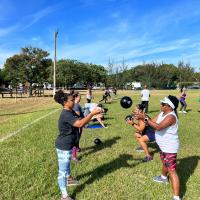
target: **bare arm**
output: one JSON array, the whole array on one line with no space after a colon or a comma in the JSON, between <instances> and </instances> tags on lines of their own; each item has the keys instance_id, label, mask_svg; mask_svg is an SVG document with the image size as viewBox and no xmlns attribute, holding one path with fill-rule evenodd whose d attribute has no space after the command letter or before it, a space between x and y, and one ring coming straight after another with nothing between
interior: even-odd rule
<instances>
[{"instance_id":1,"label":"bare arm","mask_svg":"<svg viewBox=\"0 0 200 200\"><path fill-rule=\"evenodd\" d=\"M133 119L132 120L128 120L127 123L128 124L132 125L132 126L140 132L142 132L145 128L145 124L143 120L142 119L138 119L138 124L135 123Z\"/></svg>"},{"instance_id":2,"label":"bare arm","mask_svg":"<svg viewBox=\"0 0 200 200\"><path fill-rule=\"evenodd\" d=\"M158 118L158 115L151 120L152 122L156 122Z\"/></svg>"},{"instance_id":3,"label":"bare arm","mask_svg":"<svg viewBox=\"0 0 200 200\"><path fill-rule=\"evenodd\" d=\"M153 128L154 128L154 129L159 131L168 127L172 125L176 122L176 120L175 116L171 115L169 115L159 124L158 125L155 121L155 119L151 120L152 119L147 119L147 123Z\"/></svg>"},{"instance_id":4,"label":"bare arm","mask_svg":"<svg viewBox=\"0 0 200 200\"><path fill-rule=\"evenodd\" d=\"M78 127L78 128L82 127L89 122L94 115L101 113L101 109L97 108L94 108L96 109L92 109L94 110L85 117L83 119L79 119L75 121L73 125L74 127Z\"/></svg>"},{"instance_id":5,"label":"bare arm","mask_svg":"<svg viewBox=\"0 0 200 200\"><path fill-rule=\"evenodd\" d=\"M80 115L80 111L75 111L75 112L79 117Z\"/></svg>"},{"instance_id":6,"label":"bare arm","mask_svg":"<svg viewBox=\"0 0 200 200\"><path fill-rule=\"evenodd\" d=\"M139 118L138 123L139 124L135 124L134 122L133 126L134 128L141 132L143 132L143 131L145 128L145 123L141 120Z\"/></svg>"}]
</instances>

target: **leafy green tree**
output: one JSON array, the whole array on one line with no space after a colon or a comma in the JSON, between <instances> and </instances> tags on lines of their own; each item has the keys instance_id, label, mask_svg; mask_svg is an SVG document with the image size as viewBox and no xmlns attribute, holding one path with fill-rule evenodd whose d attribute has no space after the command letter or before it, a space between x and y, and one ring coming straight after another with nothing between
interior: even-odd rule
<instances>
[{"instance_id":1,"label":"leafy green tree","mask_svg":"<svg viewBox=\"0 0 200 200\"><path fill-rule=\"evenodd\" d=\"M76 83L81 83L85 85L94 85L95 83L104 82L105 82L106 77L106 73L107 73L104 67L100 65L91 64L85 63L80 62L76 60L64 59L57 61L56 70L56 79L57 85L62 86L67 88L71 87Z\"/></svg>"},{"instance_id":2,"label":"leafy green tree","mask_svg":"<svg viewBox=\"0 0 200 200\"><path fill-rule=\"evenodd\" d=\"M22 84L23 80L23 79L21 75L21 71L23 60L23 56L19 55L15 55L7 59L5 64L4 67L5 75L5 79L10 82L12 82L13 87L15 87L21 82Z\"/></svg>"},{"instance_id":3,"label":"leafy green tree","mask_svg":"<svg viewBox=\"0 0 200 200\"><path fill-rule=\"evenodd\" d=\"M156 76L157 76L155 84L156 84L156 88L172 88L176 87L177 82L178 78L178 74L177 76L178 71L177 67L171 64L163 64L159 65L157 69L157 73Z\"/></svg>"},{"instance_id":4,"label":"leafy green tree","mask_svg":"<svg viewBox=\"0 0 200 200\"><path fill-rule=\"evenodd\" d=\"M85 82L87 85L91 85L91 86L95 84L100 83L100 82L105 83L107 72L105 68L103 66L94 64L86 64L86 69L88 72L87 76L85 78Z\"/></svg>"},{"instance_id":5,"label":"leafy green tree","mask_svg":"<svg viewBox=\"0 0 200 200\"><path fill-rule=\"evenodd\" d=\"M76 83L77 78L78 80L77 69L77 61L75 60L66 60L62 59L57 62L56 69L56 75L57 85L67 87L67 88L71 86Z\"/></svg>"},{"instance_id":6,"label":"leafy green tree","mask_svg":"<svg viewBox=\"0 0 200 200\"><path fill-rule=\"evenodd\" d=\"M31 96L32 94L32 83L37 83L41 84L45 81L47 81L49 75L48 73L48 69L51 64L52 66L52 62L51 59L48 59L49 54L48 52L38 48L28 47L26 47L21 49L21 53L19 55L15 55L7 59L5 64L4 67L6 72L7 78L16 84L19 83L23 83L28 82L30 85L29 95Z\"/></svg>"},{"instance_id":7,"label":"leafy green tree","mask_svg":"<svg viewBox=\"0 0 200 200\"><path fill-rule=\"evenodd\" d=\"M0 87L2 85L4 81L3 77L3 73L1 69L0 70Z\"/></svg>"},{"instance_id":8,"label":"leafy green tree","mask_svg":"<svg viewBox=\"0 0 200 200\"><path fill-rule=\"evenodd\" d=\"M192 82L196 81L194 70L190 65L191 64L187 63L186 64L182 61L181 60L178 64L178 69L179 85L181 87L186 86L186 87L190 85L191 84L187 85L189 84L185 82Z\"/></svg>"}]
</instances>

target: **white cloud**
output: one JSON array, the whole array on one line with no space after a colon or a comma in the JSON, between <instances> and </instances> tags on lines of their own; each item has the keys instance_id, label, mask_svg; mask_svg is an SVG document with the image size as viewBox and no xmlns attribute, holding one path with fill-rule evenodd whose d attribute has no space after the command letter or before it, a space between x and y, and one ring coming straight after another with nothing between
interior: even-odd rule
<instances>
[{"instance_id":1,"label":"white cloud","mask_svg":"<svg viewBox=\"0 0 200 200\"><path fill-rule=\"evenodd\" d=\"M18 29L19 25L15 25L8 27L4 28L0 28L0 37L6 36L11 33L17 29Z\"/></svg>"},{"instance_id":2,"label":"white cloud","mask_svg":"<svg viewBox=\"0 0 200 200\"><path fill-rule=\"evenodd\" d=\"M25 24L27 24L23 26L23 29L25 29L31 26L36 23L41 19L48 15L56 10L59 4L58 5L50 6L38 11L38 12L35 13L24 18L27 19L24 21L26 21L25 23L23 22Z\"/></svg>"}]
</instances>

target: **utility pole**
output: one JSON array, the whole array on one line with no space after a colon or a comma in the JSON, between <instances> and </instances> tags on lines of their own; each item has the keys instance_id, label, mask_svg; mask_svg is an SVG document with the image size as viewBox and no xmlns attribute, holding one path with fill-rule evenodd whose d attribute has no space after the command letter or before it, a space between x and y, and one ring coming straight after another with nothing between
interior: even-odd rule
<instances>
[{"instance_id":1,"label":"utility pole","mask_svg":"<svg viewBox=\"0 0 200 200\"><path fill-rule=\"evenodd\" d=\"M54 34L54 71L53 78L54 82L53 87L54 85L53 90L53 98L55 96L56 88L56 40L58 33L58 31L55 31Z\"/></svg>"}]
</instances>

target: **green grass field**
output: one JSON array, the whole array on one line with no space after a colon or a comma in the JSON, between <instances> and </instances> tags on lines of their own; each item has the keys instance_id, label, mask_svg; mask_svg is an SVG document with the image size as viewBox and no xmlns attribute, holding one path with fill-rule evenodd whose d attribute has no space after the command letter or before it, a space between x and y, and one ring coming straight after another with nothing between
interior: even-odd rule
<instances>
[{"instance_id":1,"label":"green grass field","mask_svg":"<svg viewBox=\"0 0 200 200\"><path fill-rule=\"evenodd\" d=\"M161 169L161 163L157 149L152 144L150 148L154 153L154 161L147 163L141 163L144 153L137 153L134 149L138 146L133 136L134 131L132 127L124 124L124 117L129 114L134 107L140 100L140 96L139 91L120 91L118 95L118 99L114 99L112 103L105 106L109 108L106 121L109 129L84 129L81 141L82 152L77 155L83 161L79 164L72 163L72 175L77 177L80 181L81 185L77 187L70 187L69 192L71 196L78 200L167 200L172 198L172 191L171 184L165 185L161 185L152 181L153 176L160 175ZM24 200L29 199L33 200L38 199L49 200L60 199L60 195L57 183L57 161L54 144L58 131L57 126L57 122L61 108L51 97L41 98L37 97L35 98L18 98L16 102L14 98L10 98L0 99L0 191L0 199L5 200ZM179 122L180 148L178 156L178 165L177 170L180 177L181 185L181 193L184 200L196 200L200 199L200 167L199 163L200 157L200 113L196 112L200 108L200 104L198 101L199 91L188 91L187 98L188 107L191 111L186 114L179 114ZM151 94L149 110L152 117L156 115L160 109L159 100L168 94L179 95L177 91L152 91ZM119 103L119 98L125 95L130 96L133 100L133 106L129 109L122 109ZM103 142L103 146L95 146L93 140L98 136ZM97 102L101 98L100 93L96 92L93 100ZM17 132L17 134L7 139L3 140L8 134ZM85 103L84 95L81 103Z\"/></svg>"}]
</instances>

